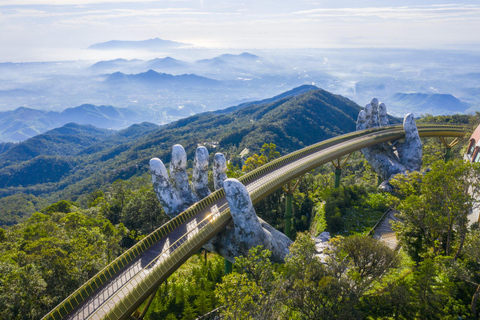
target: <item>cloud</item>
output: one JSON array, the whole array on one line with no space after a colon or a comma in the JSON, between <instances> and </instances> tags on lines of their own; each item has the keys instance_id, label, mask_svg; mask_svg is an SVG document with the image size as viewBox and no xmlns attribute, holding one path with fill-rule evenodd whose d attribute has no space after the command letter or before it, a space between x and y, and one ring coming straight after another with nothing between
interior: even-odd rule
<instances>
[{"instance_id":1,"label":"cloud","mask_svg":"<svg viewBox=\"0 0 480 320\"><path fill-rule=\"evenodd\" d=\"M51 52L66 49L85 48L94 43L112 40L143 40L156 37L196 44L211 44L215 47L256 48L355 47L369 46L396 47L443 47L457 43L476 44L480 42L474 30L480 29L480 3L470 0L464 0L464 4L437 4L453 0L402 0L402 6L386 6L384 0L365 0L361 3L352 1L316 0L289 1L285 0L245 0L239 1L217 0L181 0L143 1L135 2L123 0L108 2L101 0L0 0L0 31L0 48L8 48L12 52L37 52L42 47ZM1 5L7 2L26 5ZM435 1L437 5L424 5ZM351 3L347 8L344 3Z\"/></svg>"},{"instance_id":2,"label":"cloud","mask_svg":"<svg viewBox=\"0 0 480 320\"><path fill-rule=\"evenodd\" d=\"M17 6L18 5L65 5L67 1L63 0L15 0L15 2L13 5ZM113 1L103 0L68 0L68 5L85 5L107 3L136 3L131 0L117 0ZM0 0L0 6L7 6L12 5L12 0ZM141 2L160 2L162 1L156 0L142 0ZM183 2L188 0L169 0L172 1L176 1Z\"/></svg>"},{"instance_id":3,"label":"cloud","mask_svg":"<svg viewBox=\"0 0 480 320\"><path fill-rule=\"evenodd\" d=\"M353 8L319 8L308 10L293 12L297 15L304 15L313 18L373 18L404 20L425 20L438 19L461 18L477 17L480 13L480 5L447 4L449 5L410 6L394 7L375 7Z\"/></svg>"}]
</instances>

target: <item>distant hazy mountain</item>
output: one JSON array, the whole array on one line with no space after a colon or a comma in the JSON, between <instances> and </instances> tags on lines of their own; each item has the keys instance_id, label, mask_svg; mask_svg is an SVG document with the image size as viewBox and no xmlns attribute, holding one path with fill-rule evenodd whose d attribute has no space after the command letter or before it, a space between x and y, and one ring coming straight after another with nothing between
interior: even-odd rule
<instances>
[{"instance_id":1,"label":"distant hazy mountain","mask_svg":"<svg viewBox=\"0 0 480 320\"><path fill-rule=\"evenodd\" d=\"M355 120L361 108L350 100L320 89L314 89L298 95L285 97L270 103L254 104L226 114L205 113L192 116L157 128L151 125L131 127L121 132L112 134L105 130L71 124L64 127L38 136L21 143L0 155L0 196L8 196L20 192L45 196L54 194L63 198L70 196L86 194L106 183L120 179L127 179L136 174L142 174L148 171L149 158L158 157L168 162L170 158L171 147L178 142L184 146L190 158L194 153L197 145L206 143L211 152L222 151L232 155L247 147L254 152L258 151L264 142L273 142L283 154L322 140L355 130ZM215 140L218 144L215 149L207 144Z\"/></svg>"},{"instance_id":2,"label":"distant hazy mountain","mask_svg":"<svg viewBox=\"0 0 480 320\"><path fill-rule=\"evenodd\" d=\"M15 98L20 96L25 97L34 97L38 95L38 92L32 90L18 89L14 89L10 90L0 90L0 99L8 99Z\"/></svg>"},{"instance_id":3,"label":"distant hazy mountain","mask_svg":"<svg viewBox=\"0 0 480 320\"><path fill-rule=\"evenodd\" d=\"M45 111L21 107L12 111L0 112L0 142L20 142L44 132L71 122L79 124L91 125L105 129L123 129L133 124L148 121L158 123L166 123L196 114L205 112L214 109L209 105L200 104L193 101L184 101L180 100L176 103L163 105L159 107L147 108L120 108L109 106L97 106L90 104L84 104L77 107L65 109L63 112ZM125 98L128 99L128 93L138 89L146 93L159 96L171 87L187 94L209 92L217 88L235 89L235 84L225 84L224 82L191 74L173 75L150 70L144 73L134 74L126 74L118 72L104 76L104 82L109 87L115 88L117 95L125 94ZM319 88L309 85L304 85L271 98L259 101L247 102L216 113L221 114L230 113L248 106L270 103L286 97L291 97Z\"/></svg>"},{"instance_id":4,"label":"distant hazy mountain","mask_svg":"<svg viewBox=\"0 0 480 320\"><path fill-rule=\"evenodd\" d=\"M166 57L161 59L159 58L154 59L146 62L146 66L150 69L162 70L166 69L170 69L183 68L189 65L187 64L189 63L180 60L169 57Z\"/></svg>"},{"instance_id":5,"label":"distant hazy mountain","mask_svg":"<svg viewBox=\"0 0 480 320\"><path fill-rule=\"evenodd\" d=\"M261 57L245 52L239 55L229 54L225 54L209 59L204 59L191 63L170 57L158 58L146 61L136 59L130 60L122 59L118 59L106 61L100 61L90 66L89 70L99 73L114 73L116 70L125 73L125 70L147 70L152 69L158 71L168 70L173 71L185 70L187 68L194 71L197 69L202 70L207 67L212 67L216 68L221 67L228 68L224 71L228 71L230 67L235 69L239 67L247 69L251 68L254 63L261 60Z\"/></svg>"},{"instance_id":6,"label":"distant hazy mountain","mask_svg":"<svg viewBox=\"0 0 480 320\"><path fill-rule=\"evenodd\" d=\"M121 72L117 72L106 76L105 82L112 84L118 85L134 83L153 86L200 86L211 87L220 84L220 82L216 80L204 77L198 76L194 74L173 75L165 73L159 73L151 69L146 72L137 74L125 74Z\"/></svg>"},{"instance_id":7,"label":"distant hazy mountain","mask_svg":"<svg viewBox=\"0 0 480 320\"><path fill-rule=\"evenodd\" d=\"M16 142L25 140L38 134L58 126L55 120L50 117L49 113L45 111L21 107L12 111L0 112L0 142Z\"/></svg>"},{"instance_id":8,"label":"distant hazy mountain","mask_svg":"<svg viewBox=\"0 0 480 320\"><path fill-rule=\"evenodd\" d=\"M261 58L260 57L256 55L246 52L245 52L238 55L230 54L223 54L217 57L210 59L206 59L198 60L197 63L200 64L206 64L214 66L220 66L226 64L232 64L251 63L256 61Z\"/></svg>"},{"instance_id":9,"label":"distant hazy mountain","mask_svg":"<svg viewBox=\"0 0 480 320\"><path fill-rule=\"evenodd\" d=\"M121 59L117 59L113 60L105 61L100 61L92 65L89 69L94 72L101 73L111 73L122 70L126 69L130 69L134 67L142 67L146 63L142 60L135 59L131 60Z\"/></svg>"},{"instance_id":10,"label":"distant hazy mountain","mask_svg":"<svg viewBox=\"0 0 480 320\"><path fill-rule=\"evenodd\" d=\"M80 124L92 125L101 128L123 128L138 121L139 114L127 108L117 108L110 106L97 106L86 104L78 107L66 109L60 113L55 118L57 122L62 124L72 122Z\"/></svg>"},{"instance_id":11,"label":"distant hazy mountain","mask_svg":"<svg viewBox=\"0 0 480 320\"><path fill-rule=\"evenodd\" d=\"M133 50L150 50L154 51L163 49L168 48L176 48L190 45L190 44L178 42L168 40L164 40L157 38L147 40L139 41L124 41L114 40L101 43L94 44L88 47L88 49L105 50L126 50L124 49Z\"/></svg>"},{"instance_id":12,"label":"distant hazy mountain","mask_svg":"<svg viewBox=\"0 0 480 320\"><path fill-rule=\"evenodd\" d=\"M396 109L403 110L406 112L412 112L417 113L416 116L420 116L422 114L431 114L435 115L442 114L448 114L463 113L470 107L467 103L463 102L450 94L434 94L412 93L396 93L388 98L388 103L387 107L392 107Z\"/></svg>"},{"instance_id":13,"label":"distant hazy mountain","mask_svg":"<svg viewBox=\"0 0 480 320\"><path fill-rule=\"evenodd\" d=\"M25 140L51 129L65 125L67 123L74 122L80 124L87 124L106 129L120 129L137 122L142 122L142 116L129 109L123 108L117 108L109 106L97 106L85 104L77 107L65 109L63 112L44 111L21 107L12 111L0 112L0 142L17 142Z\"/></svg>"}]
</instances>

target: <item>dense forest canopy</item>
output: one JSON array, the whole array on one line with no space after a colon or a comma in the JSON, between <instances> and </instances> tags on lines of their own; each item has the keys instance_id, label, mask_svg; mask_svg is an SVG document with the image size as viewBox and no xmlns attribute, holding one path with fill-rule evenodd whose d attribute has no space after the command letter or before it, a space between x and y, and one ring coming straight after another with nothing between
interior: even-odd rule
<instances>
[{"instance_id":1,"label":"dense forest canopy","mask_svg":"<svg viewBox=\"0 0 480 320\"><path fill-rule=\"evenodd\" d=\"M424 172L431 169L427 174L412 173L395 181L397 190L393 195L377 192L377 177L360 152L354 152L342 172L341 188L334 189L334 168L331 164L320 167L304 176L294 193L293 214L294 243L291 256L284 265L274 265L268 259L269 253L257 247L249 257L238 259L233 273L223 279L223 260L218 256L200 253L192 258L159 289L147 315L147 319L193 319L216 308L225 318L280 319L324 319L358 318L443 319L461 316L474 318L477 314L476 302L480 291L478 225L468 226L465 216L476 203L465 191L471 176L479 171L478 166L461 162L466 143L454 147L453 160L445 164L443 146L437 138L424 139ZM28 194L18 194L0 199L7 209L0 232L0 317L7 319L38 319L118 255L168 220L152 189L149 175L141 172L126 179L111 181L98 174L95 190L80 184L68 186L62 194L72 196L56 201ZM228 175L237 177L293 148L286 136L276 136L278 145L260 134L249 156L242 167L239 160L229 162ZM395 226L403 250L394 252L366 235L384 213L391 209L399 210L400 222ZM285 193L280 189L256 205L257 214L280 231L284 229ZM318 263L309 237L328 230L333 237L327 264ZM471 125L479 120L479 114L472 116L452 116L456 121ZM448 118L425 116L419 122L448 122ZM444 209L446 191L450 192L448 210ZM229 299L233 293L244 298L234 301ZM239 152L240 144L228 150ZM136 148L127 148L128 155ZM169 150L165 145L162 155Z\"/></svg>"}]
</instances>

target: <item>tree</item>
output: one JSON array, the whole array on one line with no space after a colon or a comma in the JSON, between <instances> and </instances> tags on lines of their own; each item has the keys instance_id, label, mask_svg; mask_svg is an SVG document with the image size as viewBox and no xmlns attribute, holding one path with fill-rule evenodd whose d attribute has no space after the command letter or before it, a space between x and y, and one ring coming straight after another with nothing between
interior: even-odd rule
<instances>
[{"instance_id":1,"label":"tree","mask_svg":"<svg viewBox=\"0 0 480 320\"><path fill-rule=\"evenodd\" d=\"M261 154L266 157L267 162L269 162L279 157L280 157L280 151L279 153L276 149L276 145L272 143L268 144L269 143L264 143L260 151Z\"/></svg>"},{"instance_id":2,"label":"tree","mask_svg":"<svg viewBox=\"0 0 480 320\"><path fill-rule=\"evenodd\" d=\"M267 163L279 157L280 157L280 153L276 149L276 145L272 143L268 144L265 142L260 150L260 154L254 154L245 161L245 165L242 167L242 171L246 172L250 172Z\"/></svg>"},{"instance_id":3,"label":"tree","mask_svg":"<svg viewBox=\"0 0 480 320\"><path fill-rule=\"evenodd\" d=\"M0 227L0 242L2 242L6 240L7 240L6 235L6 233L4 229Z\"/></svg>"},{"instance_id":4,"label":"tree","mask_svg":"<svg viewBox=\"0 0 480 320\"><path fill-rule=\"evenodd\" d=\"M377 283L393 269L398 267L400 262L396 253L382 242L368 236L359 235L355 235L348 237L338 237L331 240L331 250L332 258L327 260L327 265L339 279L345 272L349 280L351 290L360 296L370 289L373 284Z\"/></svg>"},{"instance_id":5,"label":"tree","mask_svg":"<svg viewBox=\"0 0 480 320\"><path fill-rule=\"evenodd\" d=\"M406 176L397 175L391 182L399 196L403 199L398 206L399 214L399 220L393 227L399 233L397 237L402 245L415 261L421 261L426 254L438 255L443 254L449 256L455 253L455 257L460 256L467 231L468 220L467 216L476 205L480 189L480 180L476 177L480 176L480 164L463 162L459 160L446 162L440 161L434 163L431 170L423 175L417 172L410 173ZM457 244L453 243L455 239L459 240Z\"/></svg>"},{"instance_id":6,"label":"tree","mask_svg":"<svg viewBox=\"0 0 480 320\"><path fill-rule=\"evenodd\" d=\"M477 223L468 234L465 241L464 258L461 264L459 265L458 276L467 283L474 285L476 289L472 295L470 308L473 315L478 319L478 302L480 294L480 230Z\"/></svg>"},{"instance_id":7,"label":"tree","mask_svg":"<svg viewBox=\"0 0 480 320\"><path fill-rule=\"evenodd\" d=\"M290 248L290 255L287 257L282 275L282 280L285 285L283 293L283 304L288 308L283 317L286 318L313 319L352 319L359 318L359 314L354 307L357 300L356 296L351 294L349 288L348 283L331 272L332 270L324 266L316 255L315 244L312 238L306 233L298 233L297 238Z\"/></svg>"},{"instance_id":8,"label":"tree","mask_svg":"<svg viewBox=\"0 0 480 320\"><path fill-rule=\"evenodd\" d=\"M236 258L235 271L224 278L222 283L216 288L215 293L220 302L224 307L221 314L227 319L271 319L276 310L276 295L278 287L281 286L274 265L269 258L272 253L268 250L263 250L262 245L251 249L247 257L240 257Z\"/></svg>"},{"instance_id":9,"label":"tree","mask_svg":"<svg viewBox=\"0 0 480 320\"><path fill-rule=\"evenodd\" d=\"M416 270L414 274L414 279L413 288L417 295L416 305L417 313L417 317L421 319L440 319L443 313L443 307L447 299L445 291L438 279L437 267L432 259L425 259Z\"/></svg>"},{"instance_id":10,"label":"tree","mask_svg":"<svg viewBox=\"0 0 480 320\"><path fill-rule=\"evenodd\" d=\"M193 320L197 318L196 315L195 308L187 301L185 304L184 310L183 312L183 316L182 320Z\"/></svg>"},{"instance_id":11,"label":"tree","mask_svg":"<svg viewBox=\"0 0 480 320\"><path fill-rule=\"evenodd\" d=\"M358 236L337 239L333 244L330 258L325 266L316 255L315 243L308 233L298 233L295 241L291 246L284 265L279 266L271 263L268 259L270 252L259 247L251 249L248 257L237 259L234 272L225 277L223 283L217 285L216 294L224 308L221 314L227 319L359 319L362 315L358 306L365 293L389 275L390 271L398 265L399 260L393 251L378 241L368 237Z\"/></svg>"},{"instance_id":12,"label":"tree","mask_svg":"<svg viewBox=\"0 0 480 320\"><path fill-rule=\"evenodd\" d=\"M253 154L250 158L249 156L245 162L245 164L242 168L242 171L247 172L253 171L254 170L262 166L267 163L267 158L263 155Z\"/></svg>"}]
</instances>

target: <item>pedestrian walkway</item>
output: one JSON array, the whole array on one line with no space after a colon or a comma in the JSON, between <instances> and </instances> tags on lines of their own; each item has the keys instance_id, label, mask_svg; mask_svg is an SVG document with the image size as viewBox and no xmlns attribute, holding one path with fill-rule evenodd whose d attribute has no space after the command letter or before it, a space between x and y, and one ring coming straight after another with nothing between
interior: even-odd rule
<instances>
[{"instance_id":1,"label":"pedestrian walkway","mask_svg":"<svg viewBox=\"0 0 480 320\"><path fill-rule=\"evenodd\" d=\"M385 217L381 223L375 228L375 232L373 236L374 239L377 239L386 243L389 248L393 249L397 249L398 243L395 233L392 229L391 221L396 221L398 220L394 215L398 212L394 211L390 211Z\"/></svg>"}]
</instances>

